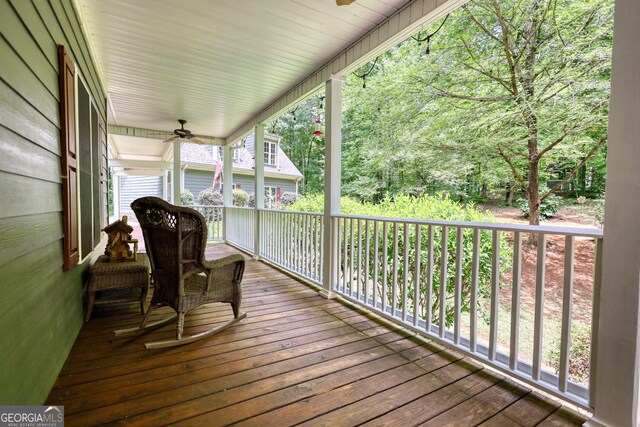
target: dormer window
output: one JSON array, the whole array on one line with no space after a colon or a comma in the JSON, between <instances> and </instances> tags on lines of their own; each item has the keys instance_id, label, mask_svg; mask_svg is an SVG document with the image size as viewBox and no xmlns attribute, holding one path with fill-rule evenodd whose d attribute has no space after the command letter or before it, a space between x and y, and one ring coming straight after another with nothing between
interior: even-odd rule
<instances>
[{"instance_id":1,"label":"dormer window","mask_svg":"<svg viewBox=\"0 0 640 427\"><path fill-rule=\"evenodd\" d=\"M277 166L277 142L269 141L265 141L264 146L264 164L266 165Z\"/></svg>"}]
</instances>

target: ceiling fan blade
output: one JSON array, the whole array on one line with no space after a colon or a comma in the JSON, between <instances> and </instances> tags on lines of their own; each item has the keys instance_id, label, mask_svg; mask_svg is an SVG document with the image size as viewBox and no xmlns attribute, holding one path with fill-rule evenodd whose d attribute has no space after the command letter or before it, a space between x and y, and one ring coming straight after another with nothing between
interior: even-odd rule
<instances>
[{"instance_id":1,"label":"ceiling fan blade","mask_svg":"<svg viewBox=\"0 0 640 427\"><path fill-rule=\"evenodd\" d=\"M192 136L189 140L188 138L188 142L191 143L202 145L206 144L205 143L205 142L198 138L194 136Z\"/></svg>"},{"instance_id":2,"label":"ceiling fan blade","mask_svg":"<svg viewBox=\"0 0 640 427\"><path fill-rule=\"evenodd\" d=\"M350 5L354 1L356 0L336 0L336 4L339 6Z\"/></svg>"},{"instance_id":3,"label":"ceiling fan blade","mask_svg":"<svg viewBox=\"0 0 640 427\"><path fill-rule=\"evenodd\" d=\"M167 143L172 142L177 139L181 139L180 138L179 136L174 136L164 140L163 143Z\"/></svg>"}]
</instances>

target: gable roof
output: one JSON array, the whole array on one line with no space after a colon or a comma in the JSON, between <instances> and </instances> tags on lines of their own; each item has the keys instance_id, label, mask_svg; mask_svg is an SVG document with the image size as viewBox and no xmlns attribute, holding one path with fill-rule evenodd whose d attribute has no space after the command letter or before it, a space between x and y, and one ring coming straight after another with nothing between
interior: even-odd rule
<instances>
[{"instance_id":1,"label":"gable roof","mask_svg":"<svg viewBox=\"0 0 640 427\"><path fill-rule=\"evenodd\" d=\"M181 147L181 163L187 163L197 165L204 165L214 168L218 157L216 151L218 147L214 146L184 143ZM298 179L303 176L291 160L284 152L279 144L281 137L270 133L265 133L265 141L277 142L278 158L277 165L264 165L265 174L278 175L292 179ZM238 149L237 160L233 162L234 173L247 174L253 175L255 168L255 162L254 155L255 151L254 134L250 134L244 140L243 147Z\"/></svg>"}]
</instances>

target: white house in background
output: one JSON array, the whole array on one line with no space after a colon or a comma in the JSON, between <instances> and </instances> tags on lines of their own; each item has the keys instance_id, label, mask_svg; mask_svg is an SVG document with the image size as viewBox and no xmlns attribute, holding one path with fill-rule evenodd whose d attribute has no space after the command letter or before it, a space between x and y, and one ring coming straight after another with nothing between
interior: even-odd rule
<instances>
[{"instance_id":1,"label":"white house in background","mask_svg":"<svg viewBox=\"0 0 640 427\"><path fill-rule=\"evenodd\" d=\"M166 170L145 171L117 168L111 168L119 176L114 182L114 214L119 217L129 213L131 202L140 196L155 196L171 201L171 171L168 167L173 157L167 156ZM192 192L197 201L197 196L203 190L212 186L217 163L220 162L220 171L222 170L223 152L222 147L184 143L181 147L181 188ZM298 181L303 177L301 173L280 147L281 136L265 133L264 161L265 169L265 193L269 200L278 201L284 192L298 193ZM254 152L255 154L254 135L251 134L244 139L241 148L233 149L233 186L250 194L255 191L254 175L255 167Z\"/></svg>"},{"instance_id":2,"label":"white house in background","mask_svg":"<svg viewBox=\"0 0 640 427\"><path fill-rule=\"evenodd\" d=\"M284 192L298 193L298 181L303 177L301 173L280 147L281 136L265 133L264 152L265 178L265 194L278 201ZM183 144L181 151L181 159L183 175L182 188L191 191L196 198L201 191L212 186L217 162L220 162L221 169L223 160L222 147L191 144ZM251 134L245 138L241 148L233 150L233 188L245 190L249 194L255 191L254 173L255 169L254 152L255 154L254 135Z\"/></svg>"}]
</instances>

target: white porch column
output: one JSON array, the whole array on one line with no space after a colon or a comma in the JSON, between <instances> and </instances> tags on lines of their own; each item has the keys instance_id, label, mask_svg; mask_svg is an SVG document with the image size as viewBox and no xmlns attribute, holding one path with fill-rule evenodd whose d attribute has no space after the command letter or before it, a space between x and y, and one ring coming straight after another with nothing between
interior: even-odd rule
<instances>
[{"instance_id":1,"label":"white porch column","mask_svg":"<svg viewBox=\"0 0 640 427\"><path fill-rule=\"evenodd\" d=\"M233 151L230 144L224 146L223 150L223 240L227 241L228 230L227 230L230 225L230 221L227 220L228 216L228 209L226 208L233 206L233 168L232 170L233 162Z\"/></svg>"},{"instance_id":2,"label":"white porch column","mask_svg":"<svg viewBox=\"0 0 640 427\"><path fill-rule=\"evenodd\" d=\"M341 169L342 84L343 79L337 76L333 76L325 83L326 117L325 142L324 200L324 224L323 271L323 288L319 294L326 298L333 298L333 285L338 283L338 257L339 233L337 223L331 216L340 213Z\"/></svg>"},{"instance_id":3,"label":"white porch column","mask_svg":"<svg viewBox=\"0 0 640 427\"><path fill-rule=\"evenodd\" d=\"M121 218L120 209L120 178L117 174L112 171L112 194L113 210L115 218L117 219ZM111 222L110 218L108 222Z\"/></svg>"},{"instance_id":4,"label":"white porch column","mask_svg":"<svg viewBox=\"0 0 640 427\"><path fill-rule=\"evenodd\" d=\"M260 124L255 126L254 150L255 158L255 198L254 241L254 250L255 258L258 259L260 254L260 219L259 210L264 208L264 125Z\"/></svg>"},{"instance_id":5,"label":"white porch column","mask_svg":"<svg viewBox=\"0 0 640 427\"><path fill-rule=\"evenodd\" d=\"M597 331L596 371L594 388L594 416L587 424L596 426L636 426L638 422L640 277L640 168L638 164L640 157L640 63L640 48L637 41L640 31L640 3L636 0L616 0L615 7L612 70L612 85L609 116L607 173L600 315Z\"/></svg>"},{"instance_id":6,"label":"white porch column","mask_svg":"<svg viewBox=\"0 0 640 427\"><path fill-rule=\"evenodd\" d=\"M180 196L181 190L181 152L180 154L181 143L177 140L173 142L173 175L172 173L173 198L172 203L176 205L180 205L181 200Z\"/></svg>"}]
</instances>

